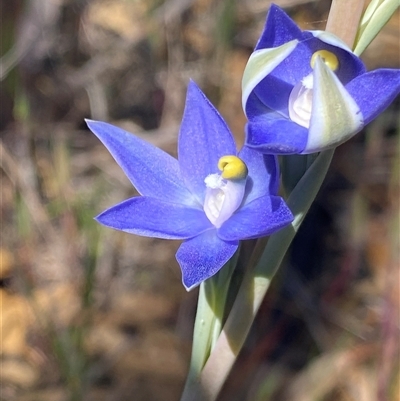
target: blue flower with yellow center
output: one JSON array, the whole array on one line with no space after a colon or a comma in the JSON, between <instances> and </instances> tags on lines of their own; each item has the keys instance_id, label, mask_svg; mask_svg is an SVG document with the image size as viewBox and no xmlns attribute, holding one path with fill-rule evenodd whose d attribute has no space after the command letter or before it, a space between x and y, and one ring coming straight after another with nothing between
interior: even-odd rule
<instances>
[{"instance_id":1,"label":"blue flower with yellow center","mask_svg":"<svg viewBox=\"0 0 400 401\"><path fill-rule=\"evenodd\" d=\"M263 152L276 154L311 153L337 146L352 137L386 108L400 92L400 70L383 69L367 72L363 63L342 41L332 34L324 31L301 31L293 21L276 5L271 5L264 30L249 60L244 73L242 85L243 93L243 107L248 120L246 131L246 145Z\"/></svg>"},{"instance_id":2,"label":"blue flower with yellow center","mask_svg":"<svg viewBox=\"0 0 400 401\"><path fill-rule=\"evenodd\" d=\"M218 272L237 250L240 240L261 237L273 233L293 220L292 214L281 197L277 196L279 177L276 156L265 155L246 147L237 152L233 136L221 116L197 86L192 81L189 86L178 143L178 160L150 144L119 128L103 122L87 121L89 128L104 144L141 195L124 201L101 213L96 219L103 225L130 233L150 237L184 240L177 252L176 257L182 271L184 286L189 290Z\"/></svg>"}]
</instances>

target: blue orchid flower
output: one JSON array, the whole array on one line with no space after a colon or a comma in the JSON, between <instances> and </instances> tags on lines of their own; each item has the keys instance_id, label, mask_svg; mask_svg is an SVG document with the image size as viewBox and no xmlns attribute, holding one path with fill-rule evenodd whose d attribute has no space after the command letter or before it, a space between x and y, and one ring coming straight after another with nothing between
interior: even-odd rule
<instances>
[{"instance_id":1,"label":"blue orchid flower","mask_svg":"<svg viewBox=\"0 0 400 401\"><path fill-rule=\"evenodd\" d=\"M178 141L178 160L150 144L119 128L103 122L87 121L89 128L104 144L141 195L124 201L101 213L96 219L103 225L130 233L150 237L184 240L177 252L176 257L182 271L184 287L189 290L218 272L237 250L240 240L261 237L273 233L293 220L292 214L281 197L277 196L279 180L276 156L264 155L245 146L238 154L232 134L223 119L194 82L189 85L184 113Z\"/></svg>"},{"instance_id":2,"label":"blue orchid flower","mask_svg":"<svg viewBox=\"0 0 400 401\"><path fill-rule=\"evenodd\" d=\"M400 92L400 70L383 69L367 72L363 63L340 39L325 31L301 31L293 21L276 5L272 5L268 14L265 28L245 69L242 85L243 93L243 108L248 119L246 130L246 145L263 152L276 154L311 153L338 146L353 136L385 109Z\"/></svg>"}]
</instances>

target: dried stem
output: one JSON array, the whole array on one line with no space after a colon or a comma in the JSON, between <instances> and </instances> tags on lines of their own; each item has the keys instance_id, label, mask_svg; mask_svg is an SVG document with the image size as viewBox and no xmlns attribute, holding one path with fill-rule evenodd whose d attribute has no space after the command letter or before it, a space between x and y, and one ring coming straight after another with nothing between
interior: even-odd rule
<instances>
[{"instance_id":1,"label":"dried stem","mask_svg":"<svg viewBox=\"0 0 400 401\"><path fill-rule=\"evenodd\" d=\"M333 33L340 38L351 48L353 48L353 44L356 37L357 32L362 13L364 8L365 0L333 0L329 14L326 27L326 31Z\"/></svg>"}]
</instances>

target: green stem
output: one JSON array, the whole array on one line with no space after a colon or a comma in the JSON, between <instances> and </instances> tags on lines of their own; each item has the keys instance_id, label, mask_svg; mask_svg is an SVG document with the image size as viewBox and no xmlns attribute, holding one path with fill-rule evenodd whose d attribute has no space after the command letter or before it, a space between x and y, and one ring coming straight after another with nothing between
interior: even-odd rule
<instances>
[{"instance_id":1,"label":"green stem","mask_svg":"<svg viewBox=\"0 0 400 401\"><path fill-rule=\"evenodd\" d=\"M218 273L209 279L200 284L200 288L193 337L192 353L190 366L188 375L182 397L182 400L188 396L188 391L198 379L201 372L221 332L224 321L225 310L228 291L230 287L231 277L237 262L239 252L236 253L224 266Z\"/></svg>"},{"instance_id":2,"label":"green stem","mask_svg":"<svg viewBox=\"0 0 400 401\"><path fill-rule=\"evenodd\" d=\"M181 401L214 401L227 377L246 338L256 314L267 291L272 278L277 270L293 238L318 192L327 173L334 151L329 149L319 155L301 179L289 197L287 202L295 217L293 223L270 237L268 242L255 268L248 270L230 314L213 351L205 365L198 382L193 382L186 392L186 396Z\"/></svg>"},{"instance_id":3,"label":"green stem","mask_svg":"<svg viewBox=\"0 0 400 401\"><path fill-rule=\"evenodd\" d=\"M215 319L215 315L206 294L209 293L210 282L207 280L200 285L196 317L194 328L193 339L191 362L188 375L187 382L188 383L197 377L197 376L203 367L210 351L211 343L211 339L210 334L214 325Z\"/></svg>"}]
</instances>

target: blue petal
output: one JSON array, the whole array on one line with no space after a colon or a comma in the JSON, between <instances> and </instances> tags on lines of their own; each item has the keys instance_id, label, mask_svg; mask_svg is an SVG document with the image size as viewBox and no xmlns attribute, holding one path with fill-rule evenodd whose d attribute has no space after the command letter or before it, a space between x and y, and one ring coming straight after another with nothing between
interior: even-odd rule
<instances>
[{"instance_id":1,"label":"blue petal","mask_svg":"<svg viewBox=\"0 0 400 401\"><path fill-rule=\"evenodd\" d=\"M186 239L195 236L204 231L213 227L211 223L206 216L203 210L190 208L183 205L165 202L157 199L146 197L134 197L116 205L110 208L99 215L96 220L102 224L109 227L133 234L144 236L168 239Z\"/></svg>"},{"instance_id":2,"label":"blue petal","mask_svg":"<svg viewBox=\"0 0 400 401\"><path fill-rule=\"evenodd\" d=\"M255 49L277 47L294 39L302 40L302 32L290 17L279 7L272 3L267 16L265 27L257 44Z\"/></svg>"},{"instance_id":3,"label":"blue petal","mask_svg":"<svg viewBox=\"0 0 400 401\"><path fill-rule=\"evenodd\" d=\"M224 223L218 231L218 236L222 239L228 241L256 238L271 234L293 221L293 215L282 198L277 196L269 196L267 195L257 199L241 208L228 220Z\"/></svg>"},{"instance_id":4,"label":"blue petal","mask_svg":"<svg viewBox=\"0 0 400 401\"><path fill-rule=\"evenodd\" d=\"M187 290L191 290L205 280L215 275L234 254L238 247L238 241L222 241L216 234L216 230L210 230L184 242L177 251L176 257L182 271L182 281Z\"/></svg>"},{"instance_id":5,"label":"blue petal","mask_svg":"<svg viewBox=\"0 0 400 401\"><path fill-rule=\"evenodd\" d=\"M262 49L257 50L252 53L247 63L243 74L242 83L242 101L243 109L246 110L247 101L252 91L269 76L275 71L296 48L300 44L296 39L278 47ZM267 90L270 89L268 85L265 85ZM286 83L285 78L282 82Z\"/></svg>"},{"instance_id":6,"label":"blue petal","mask_svg":"<svg viewBox=\"0 0 400 401\"><path fill-rule=\"evenodd\" d=\"M218 112L202 92L192 80L188 88L186 103L178 144L178 157L182 176L187 186L203 205L206 187L204 181L208 175L219 172L217 165L220 158L225 155L235 155L237 153L234 140L230 131L226 124Z\"/></svg>"},{"instance_id":7,"label":"blue petal","mask_svg":"<svg viewBox=\"0 0 400 401\"><path fill-rule=\"evenodd\" d=\"M244 146L239 153L239 157L246 163L248 170L248 175L246 183L245 196L242 204L246 204L257 198L268 194L273 195L277 194L279 183L279 169L277 157L272 155L265 155L258 151L248 147Z\"/></svg>"},{"instance_id":8,"label":"blue petal","mask_svg":"<svg viewBox=\"0 0 400 401\"><path fill-rule=\"evenodd\" d=\"M263 104L271 109L279 112L286 117L289 117L288 110L288 100L291 92L294 86L292 83L287 82L291 76L290 71L286 66L286 61L283 61L280 66L275 69L272 73L267 76L254 88L254 92ZM286 73L282 75L283 80L275 75L275 70L281 70L286 68ZM246 106L247 115L249 115L248 110L252 107L251 102L253 97L249 96ZM299 82L305 76L301 74L301 76L294 78Z\"/></svg>"},{"instance_id":9,"label":"blue petal","mask_svg":"<svg viewBox=\"0 0 400 401\"><path fill-rule=\"evenodd\" d=\"M360 108L366 125L387 108L394 99L400 92L400 70L388 69L380 69L364 74L356 78L345 87Z\"/></svg>"},{"instance_id":10,"label":"blue petal","mask_svg":"<svg viewBox=\"0 0 400 401\"><path fill-rule=\"evenodd\" d=\"M319 50L326 50L331 52L336 55L339 61L339 65L335 73L343 84L346 84L357 76L365 73L366 69L364 64L360 58L351 51L344 42L331 33L324 31L305 31L304 36L307 41L305 42L309 47L312 54Z\"/></svg>"},{"instance_id":11,"label":"blue petal","mask_svg":"<svg viewBox=\"0 0 400 401\"><path fill-rule=\"evenodd\" d=\"M307 129L281 116L277 113L270 112L256 117L248 123L246 129L246 145L256 149L264 153L275 154L288 154L301 153L304 149L307 143L308 133Z\"/></svg>"},{"instance_id":12,"label":"blue petal","mask_svg":"<svg viewBox=\"0 0 400 401\"><path fill-rule=\"evenodd\" d=\"M160 149L113 125L98 121L86 120L87 124L90 129L102 142L106 147L123 170L129 179L136 188L140 194L162 199L168 201L188 204L189 205L194 202L193 197L185 186L180 174L178 161L168 154Z\"/></svg>"},{"instance_id":13,"label":"blue petal","mask_svg":"<svg viewBox=\"0 0 400 401\"><path fill-rule=\"evenodd\" d=\"M286 88L289 86L293 87L295 85L313 70L310 65L310 62L313 52L310 48L308 42L303 41L298 43L296 47L287 58L284 59L271 73L267 78L271 77L271 83L266 79L263 83L268 95L271 90L270 86L276 90L281 90ZM286 95L282 94L283 98ZM277 96L281 95L279 92Z\"/></svg>"},{"instance_id":14,"label":"blue petal","mask_svg":"<svg viewBox=\"0 0 400 401\"><path fill-rule=\"evenodd\" d=\"M341 48L330 45L313 36L310 32L304 32L304 41L299 43L290 55L286 58L268 75L255 87L255 92L260 100L268 107L274 110L278 111L288 117L288 98L293 87L305 77L313 71L310 64L312 55L317 51L322 49L330 51L338 57L339 62L339 66L335 73L343 84L346 84L357 76L365 72L365 67L361 60L354 54Z\"/></svg>"},{"instance_id":15,"label":"blue petal","mask_svg":"<svg viewBox=\"0 0 400 401\"><path fill-rule=\"evenodd\" d=\"M252 120L259 118L261 114L262 115L268 113L276 114L273 110L273 109L268 108L259 98L256 94L254 90L253 92L251 92L247 100L246 105L245 113L249 121L254 121ZM278 114L282 117L283 115Z\"/></svg>"}]
</instances>

